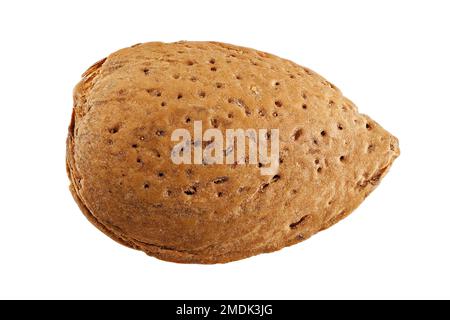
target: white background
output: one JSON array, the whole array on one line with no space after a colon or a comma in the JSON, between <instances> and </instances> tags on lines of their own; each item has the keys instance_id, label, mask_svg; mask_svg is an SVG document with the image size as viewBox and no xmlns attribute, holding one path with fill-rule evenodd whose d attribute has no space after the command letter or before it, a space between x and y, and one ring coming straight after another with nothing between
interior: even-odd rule
<instances>
[{"instance_id":1,"label":"white background","mask_svg":"<svg viewBox=\"0 0 450 320\"><path fill-rule=\"evenodd\" d=\"M450 298L449 120L450 98L450 9L448 1L198 1L79 1L2 1L0 5L0 188L0 298L146 298L150 299L245 298L251 299L374 298ZM377 190L347 219L301 244L279 251L224 265L181 265L160 261L119 245L102 234L84 218L70 195L65 170L65 140L72 107L72 89L86 68L115 50L141 42L160 40L168 42L182 40L215 40L256 48L293 60L318 72L335 84L366 113L399 138L402 154Z\"/></svg>"}]
</instances>

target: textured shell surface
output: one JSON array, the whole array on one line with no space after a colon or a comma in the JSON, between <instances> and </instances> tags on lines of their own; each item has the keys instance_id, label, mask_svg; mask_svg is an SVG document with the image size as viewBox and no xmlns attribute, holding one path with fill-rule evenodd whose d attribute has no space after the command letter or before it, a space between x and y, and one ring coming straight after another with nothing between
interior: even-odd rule
<instances>
[{"instance_id":1,"label":"textured shell surface","mask_svg":"<svg viewBox=\"0 0 450 320\"><path fill-rule=\"evenodd\" d=\"M332 84L316 73L292 62L261 51L215 42L186 42L168 43L150 42L119 50L88 69L74 91L74 105L67 143L67 168L73 196L88 219L102 231L118 242L164 260L186 263L223 263L277 250L304 240L337 222L351 213L377 185L399 154L398 140L365 114L360 114L355 105ZM279 129L279 166L275 175L261 175L261 164L176 164L170 159L174 143L170 136L175 129L184 128L192 132L194 121L201 121L203 129Z\"/></svg>"}]
</instances>

